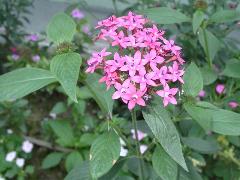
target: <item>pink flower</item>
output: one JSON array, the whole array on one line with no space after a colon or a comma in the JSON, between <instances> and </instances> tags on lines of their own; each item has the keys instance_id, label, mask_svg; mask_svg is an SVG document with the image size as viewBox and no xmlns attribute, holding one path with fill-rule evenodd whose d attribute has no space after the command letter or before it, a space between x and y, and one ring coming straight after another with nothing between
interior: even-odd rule
<instances>
[{"instance_id":1,"label":"pink flower","mask_svg":"<svg viewBox=\"0 0 240 180\"><path fill-rule=\"evenodd\" d=\"M141 106L145 106L146 105L144 99L143 101L143 96L145 92L143 91L139 91L135 88L133 88L131 92L128 93L130 94L126 94L126 96L124 98L129 101L128 104L128 109L131 110L135 107L136 103L137 104Z\"/></svg>"},{"instance_id":2,"label":"pink flower","mask_svg":"<svg viewBox=\"0 0 240 180\"><path fill-rule=\"evenodd\" d=\"M239 105L237 102L232 101L228 103L229 107L231 107L233 109L237 108Z\"/></svg>"},{"instance_id":3,"label":"pink flower","mask_svg":"<svg viewBox=\"0 0 240 180\"><path fill-rule=\"evenodd\" d=\"M141 53L142 52L138 51L134 54L134 57L133 58L128 56L126 56L126 65L123 66L119 69L122 71L129 71L129 75L132 76L134 76L138 70L139 72L141 71L145 72L145 67L143 66L147 63L143 61L142 61L141 57Z\"/></svg>"},{"instance_id":4,"label":"pink flower","mask_svg":"<svg viewBox=\"0 0 240 180\"><path fill-rule=\"evenodd\" d=\"M141 132L143 131L137 130L138 141L139 140L140 141L146 137L147 135L148 134ZM131 129L132 137L134 139L136 139L135 133L134 129Z\"/></svg>"},{"instance_id":5,"label":"pink flower","mask_svg":"<svg viewBox=\"0 0 240 180\"><path fill-rule=\"evenodd\" d=\"M198 95L200 97L205 97L206 93L204 90L201 90Z\"/></svg>"},{"instance_id":6,"label":"pink flower","mask_svg":"<svg viewBox=\"0 0 240 180\"><path fill-rule=\"evenodd\" d=\"M163 105L166 106L169 104L167 103L176 104L177 104L177 102L174 96L178 92L178 88L171 88L171 90L167 84L165 85L163 90L160 90L156 92L159 96L163 98Z\"/></svg>"},{"instance_id":7,"label":"pink flower","mask_svg":"<svg viewBox=\"0 0 240 180\"><path fill-rule=\"evenodd\" d=\"M117 47L112 49L114 56L100 55L94 52L87 62L88 66L86 72L92 73L97 69L102 69L104 73L103 77L98 82L103 82L107 85L107 89L114 87L115 91L111 98L116 99L120 99L127 104L129 109L133 109L137 105L144 106L146 105L145 101L151 100L152 95L156 93L163 97L163 103L166 107L167 103L177 104L175 96L179 88L169 88L169 84L176 84L176 82L184 83L182 78L184 71L181 65L185 62L181 56L181 47L177 46L173 40L168 40L164 38L164 31L159 29L156 25L141 15L134 14L133 12L129 12L127 16L117 17L114 15L104 20L100 21L96 27L100 30L95 40L102 40L109 44L110 47ZM163 90L157 90L160 86Z\"/></svg>"},{"instance_id":8,"label":"pink flower","mask_svg":"<svg viewBox=\"0 0 240 180\"><path fill-rule=\"evenodd\" d=\"M225 86L222 84L217 84L216 88L216 92L219 94L223 94L225 89Z\"/></svg>"},{"instance_id":9,"label":"pink flower","mask_svg":"<svg viewBox=\"0 0 240 180\"><path fill-rule=\"evenodd\" d=\"M39 62L40 60L40 56L38 55L34 55L33 57L32 55L32 60L35 62Z\"/></svg>"},{"instance_id":10,"label":"pink flower","mask_svg":"<svg viewBox=\"0 0 240 180\"><path fill-rule=\"evenodd\" d=\"M39 40L39 36L36 34L31 34L27 36L26 35L26 40L30 41L35 42Z\"/></svg>"},{"instance_id":11,"label":"pink flower","mask_svg":"<svg viewBox=\"0 0 240 180\"><path fill-rule=\"evenodd\" d=\"M84 18L85 17L84 13L79 10L80 9L74 8L76 9L72 10L71 15L72 17L79 20Z\"/></svg>"},{"instance_id":12,"label":"pink flower","mask_svg":"<svg viewBox=\"0 0 240 180\"><path fill-rule=\"evenodd\" d=\"M164 58L160 56L157 56L156 51L157 50L153 49L149 52L151 53L146 53L148 54L144 55L145 62L146 61L150 63L150 67L153 69L156 68L157 64L160 64L164 62Z\"/></svg>"},{"instance_id":13,"label":"pink flower","mask_svg":"<svg viewBox=\"0 0 240 180\"><path fill-rule=\"evenodd\" d=\"M171 79L174 83L175 82L178 80L182 83L184 83L183 79L182 78L182 77L184 73L184 72L183 70L179 70L179 66L177 62L175 60L173 63L173 66L169 66L168 68L170 73L168 76L170 80Z\"/></svg>"}]
</instances>

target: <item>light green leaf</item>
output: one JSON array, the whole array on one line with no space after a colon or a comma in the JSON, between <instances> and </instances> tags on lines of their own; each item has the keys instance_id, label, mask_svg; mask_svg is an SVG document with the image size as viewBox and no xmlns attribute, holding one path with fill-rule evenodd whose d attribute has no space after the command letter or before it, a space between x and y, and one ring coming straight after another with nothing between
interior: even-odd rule
<instances>
[{"instance_id":1,"label":"light green leaf","mask_svg":"<svg viewBox=\"0 0 240 180\"><path fill-rule=\"evenodd\" d=\"M213 131L224 135L229 135L236 136L240 135L240 114L230 111L220 109L222 110L220 110L213 114Z\"/></svg>"},{"instance_id":2,"label":"light green leaf","mask_svg":"<svg viewBox=\"0 0 240 180\"><path fill-rule=\"evenodd\" d=\"M68 174L64 179L65 180L92 180L92 178L90 172L90 163L87 161L85 161L80 164L82 165L76 165Z\"/></svg>"},{"instance_id":3,"label":"light green leaf","mask_svg":"<svg viewBox=\"0 0 240 180\"><path fill-rule=\"evenodd\" d=\"M58 138L57 142L62 145L65 146L72 146L74 142L74 139L73 130L69 122L68 121L60 120L53 120L55 121L50 121L49 124Z\"/></svg>"},{"instance_id":4,"label":"light green leaf","mask_svg":"<svg viewBox=\"0 0 240 180\"><path fill-rule=\"evenodd\" d=\"M224 75L230 77L236 78L240 78L240 61L235 59L233 59L228 61L227 60L226 66L223 72L221 73Z\"/></svg>"},{"instance_id":5,"label":"light green leaf","mask_svg":"<svg viewBox=\"0 0 240 180\"><path fill-rule=\"evenodd\" d=\"M82 60L79 54L77 53L64 53L66 54L62 54L55 56L54 57L51 61L50 67L51 71L56 77L61 84L64 89L66 93L73 101L77 102L76 93L76 87L79 75L80 68L82 61Z\"/></svg>"},{"instance_id":6,"label":"light green leaf","mask_svg":"<svg viewBox=\"0 0 240 180\"><path fill-rule=\"evenodd\" d=\"M120 155L120 142L119 138L115 132L111 131L110 131L98 137L93 143L90 150L90 170L93 178L98 178L108 172L118 159Z\"/></svg>"},{"instance_id":7,"label":"light green leaf","mask_svg":"<svg viewBox=\"0 0 240 180\"><path fill-rule=\"evenodd\" d=\"M73 151L75 152L71 152L66 158L65 165L65 167L68 172L74 168L76 166L82 165L81 164L83 161L83 159L80 153L76 151Z\"/></svg>"},{"instance_id":8,"label":"light green leaf","mask_svg":"<svg viewBox=\"0 0 240 180\"><path fill-rule=\"evenodd\" d=\"M176 23L189 22L190 20L191 19L182 13L178 11L171 8L165 7L156 7L158 8L153 8L147 9L141 12L146 15L148 19L152 20L158 24L172 24Z\"/></svg>"},{"instance_id":9,"label":"light green leaf","mask_svg":"<svg viewBox=\"0 0 240 180\"><path fill-rule=\"evenodd\" d=\"M176 180L177 178L178 167L175 161L166 153L162 147L158 146L155 149L155 150L152 157L152 161L153 167L155 171L162 179L167 180Z\"/></svg>"},{"instance_id":10,"label":"light green leaf","mask_svg":"<svg viewBox=\"0 0 240 180\"><path fill-rule=\"evenodd\" d=\"M48 154L44 159L41 166L44 170L45 169L51 168L57 166L60 162L64 155L64 153L57 152L53 152L53 153Z\"/></svg>"},{"instance_id":11,"label":"light green leaf","mask_svg":"<svg viewBox=\"0 0 240 180\"><path fill-rule=\"evenodd\" d=\"M208 67L202 67L204 68L200 68L201 73L203 78L203 84L205 85L209 85L216 81L217 77L217 73L213 70Z\"/></svg>"},{"instance_id":12,"label":"light green leaf","mask_svg":"<svg viewBox=\"0 0 240 180\"><path fill-rule=\"evenodd\" d=\"M76 25L73 19L66 14L64 13L58 13L51 19L47 27L47 37L53 42L58 44L66 41L67 42L71 42L76 31Z\"/></svg>"},{"instance_id":13,"label":"light green leaf","mask_svg":"<svg viewBox=\"0 0 240 180\"><path fill-rule=\"evenodd\" d=\"M155 106L149 106L148 109L143 112L143 114L144 118L154 135L160 143L165 151L170 155L170 157L174 160L185 169L187 170L186 164L183 156L182 149L179 136L174 124L173 123L168 113L161 104L157 103L159 104Z\"/></svg>"},{"instance_id":14,"label":"light green leaf","mask_svg":"<svg viewBox=\"0 0 240 180\"><path fill-rule=\"evenodd\" d=\"M202 90L203 86L203 79L200 71L193 61L187 68L185 72L184 77L183 76L184 82L183 89L186 95L191 96L197 96L200 91Z\"/></svg>"},{"instance_id":15,"label":"light green leaf","mask_svg":"<svg viewBox=\"0 0 240 180\"><path fill-rule=\"evenodd\" d=\"M201 102L197 104L188 103L184 103L184 107L188 114L195 120L196 120L199 125L207 132L211 130L212 130L212 114L218 110L217 107L216 107L211 104L207 102Z\"/></svg>"},{"instance_id":16,"label":"light green leaf","mask_svg":"<svg viewBox=\"0 0 240 180\"><path fill-rule=\"evenodd\" d=\"M196 35L196 33L198 29L202 23L204 19L204 15L205 16L203 12L200 10L198 10L194 13L192 22L193 30L193 31Z\"/></svg>"},{"instance_id":17,"label":"light green leaf","mask_svg":"<svg viewBox=\"0 0 240 180\"><path fill-rule=\"evenodd\" d=\"M204 30L200 28L199 31L199 36L198 36L200 43L203 48L206 55L208 56L207 54L209 54L210 61L211 59L211 62L214 58L217 52L220 48L220 41L209 31L205 29L206 30ZM205 42L204 32L205 31L206 40Z\"/></svg>"},{"instance_id":18,"label":"light green leaf","mask_svg":"<svg viewBox=\"0 0 240 180\"><path fill-rule=\"evenodd\" d=\"M67 111L67 108L64 102L57 102L54 106L50 112L50 113L59 114L63 113Z\"/></svg>"},{"instance_id":19,"label":"light green leaf","mask_svg":"<svg viewBox=\"0 0 240 180\"><path fill-rule=\"evenodd\" d=\"M210 21L218 23L222 23L235 21L240 20L240 11L234 10L222 10L220 11L219 11L215 13L211 16Z\"/></svg>"},{"instance_id":20,"label":"light green leaf","mask_svg":"<svg viewBox=\"0 0 240 180\"><path fill-rule=\"evenodd\" d=\"M216 141L214 141L206 140L195 137L185 137L187 138L182 138L182 140L184 143L185 144L192 149L204 154L210 154L218 152L220 149L220 148Z\"/></svg>"},{"instance_id":21,"label":"light green leaf","mask_svg":"<svg viewBox=\"0 0 240 180\"><path fill-rule=\"evenodd\" d=\"M23 68L5 74L0 76L0 101L9 101L17 99L29 94L51 83L56 81L54 75L50 72L46 70L35 68Z\"/></svg>"},{"instance_id":22,"label":"light green leaf","mask_svg":"<svg viewBox=\"0 0 240 180\"><path fill-rule=\"evenodd\" d=\"M111 117L113 106L114 101L112 99L112 95L114 91L113 87L108 90L107 91L106 87L104 83L99 83L99 79L102 77L98 74L94 73L95 74L89 74L86 79L85 81L86 85L91 93L93 97L103 112L111 114L110 115Z\"/></svg>"}]
</instances>

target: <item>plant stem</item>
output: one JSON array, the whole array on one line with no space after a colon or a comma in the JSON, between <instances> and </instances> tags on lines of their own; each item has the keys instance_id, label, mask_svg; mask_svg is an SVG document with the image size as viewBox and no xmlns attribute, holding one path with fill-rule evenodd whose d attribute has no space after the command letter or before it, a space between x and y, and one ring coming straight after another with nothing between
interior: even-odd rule
<instances>
[{"instance_id":1,"label":"plant stem","mask_svg":"<svg viewBox=\"0 0 240 180\"><path fill-rule=\"evenodd\" d=\"M134 129L135 136L136 140L136 148L137 156L139 159L139 165L138 163L140 172L140 178L138 179L143 180L144 176L143 166L142 162L143 158L141 153L140 152L140 145L137 131L136 112L134 108L131 112L132 122Z\"/></svg>"},{"instance_id":2,"label":"plant stem","mask_svg":"<svg viewBox=\"0 0 240 180\"><path fill-rule=\"evenodd\" d=\"M207 60L209 64L209 67L212 68L212 61L210 57L208 46L207 35L206 36L206 31L207 30L203 29L204 43L205 41L206 54Z\"/></svg>"}]
</instances>

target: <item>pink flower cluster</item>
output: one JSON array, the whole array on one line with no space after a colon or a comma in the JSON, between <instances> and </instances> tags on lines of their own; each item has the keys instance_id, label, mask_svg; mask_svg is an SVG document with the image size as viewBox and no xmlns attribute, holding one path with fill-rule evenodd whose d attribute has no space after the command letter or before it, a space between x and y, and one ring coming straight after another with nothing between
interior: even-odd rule
<instances>
[{"instance_id":1,"label":"pink flower cluster","mask_svg":"<svg viewBox=\"0 0 240 180\"><path fill-rule=\"evenodd\" d=\"M184 83L182 78L184 71L180 66L185 62L181 57L181 47L177 46L173 40L168 40L164 38L164 31L158 29L157 26L141 15L137 15L130 11L127 16L117 17L113 15L107 19L99 22L96 28L100 28L100 32L95 40L102 40L108 42L110 46L117 47L117 52L108 52L105 48L99 52L95 52L87 62L88 66L86 72L92 73L97 69L103 69L104 75L100 80L100 82L105 82L108 89L113 86L116 90L112 97L113 99L117 99L121 98L123 102L127 104L130 110L134 108L136 104L142 106L146 105L145 101L149 99L153 93L162 97L164 106L168 106L168 103L177 104L175 97L179 89L171 86L178 82Z\"/></svg>"}]
</instances>

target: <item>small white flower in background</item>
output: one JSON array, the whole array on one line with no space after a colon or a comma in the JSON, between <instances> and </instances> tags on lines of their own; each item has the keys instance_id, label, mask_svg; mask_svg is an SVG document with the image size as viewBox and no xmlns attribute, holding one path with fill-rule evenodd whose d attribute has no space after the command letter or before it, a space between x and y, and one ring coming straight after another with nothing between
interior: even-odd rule
<instances>
[{"instance_id":1,"label":"small white flower in background","mask_svg":"<svg viewBox=\"0 0 240 180\"><path fill-rule=\"evenodd\" d=\"M12 54L12 59L15 61L19 60L20 56L17 54Z\"/></svg>"},{"instance_id":2,"label":"small white flower in background","mask_svg":"<svg viewBox=\"0 0 240 180\"><path fill-rule=\"evenodd\" d=\"M17 158L16 161L16 165L21 168L22 167L24 166L25 160L26 159L21 158Z\"/></svg>"},{"instance_id":3,"label":"small white flower in background","mask_svg":"<svg viewBox=\"0 0 240 180\"><path fill-rule=\"evenodd\" d=\"M16 158L16 151L12 151L8 153L7 154L5 158L6 161L11 162Z\"/></svg>"},{"instance_id":4,"label":"small white flower in background","mask_svg":"<svg viewBox=\"0 0 240 180\"><path fill-rule=\"evenodd\" d=\"M146 151L148 147L145 145L140 145L140 151L142 155L145 151Z\"/></svg>"},{"instance_id":5,"label":"small white flower in background","mask_svg":"<svg viewBox=\"0 0 240 180\"><path fill-rule=\"evenodd\" d=\"M6 31L5 27L0 27L0 34L5 34L6 32Z\"/></svg>"},{"instance_id":6,"label":"small white flower in background","mask_svg":"<svg viewBox=\"0 0 240 180\"><path fill-rule=\"evenodd\" d=\"M22 146L22 150L26 153L30 153L32 151L33 147L33 144L29 141L27 140L23 142Z\"/></svg>"},{"instance_id":7,"label":"small white flower in background","mask_svg":"<svg viewBox=\"0 0 240 180\"><path fill-rule=\"evenodd\" d=\"M148 135L139 130L137 130L138 140L140 141ZM134 139L136 139L135 134L135 130L133 129L131 129L132 137Z\"/></svg>"},{"instance_id":8,"label":"small white flower in background","mask_svg":"<svg viewBox=\"0 0 240 180\"><path fill-rule=\"evenodd\" d=\"M123 146L127 145L126 144L122 138L120 138L120 144Z\"/></svg>"},{"instance_id":9,"label":"small white flower in background","mask_svg":"<svg viewBox=\"0 0 240 180\"><path fill-rule=\"evenodd\" d=\"M57 116L56 113L50 113L49 116L54 119L56 119Z\"/></svg>"},{"instance_id":10,"label":"small white flower in background","mask_svg":"<svg viewBox=\"0 0 240 180\"><path fill-rule=\"evenodd\" d=\"M7 133L10 134L14 133L13 132L12 129L7 129Z\"/></svg>"},{"instance_id":11,"label":"small white flower in background","mask_svg":"<svg viewBox=\"0 0 240 180\"><path fill-rule=\"evenodd\" d=\"M0 175L0 180L5 180L5 178L1 176Z\"/></svg>"},{"instance_id":12,"label":"small white flower in background","mask_svg":"<svg viewBox=\"0 0 240 180\"><path fill-rule=\"evenodd\" d=\"M121 157L125 157L127 155L128 151L128 150L121 146L120 155Z\"/></svg>"},{"instance_id":13,"label":"small white flower in background","mask_svg":"<svg viewBox=\"0 0 240 180\"><path fill-rule=\"evenodd\" d=\"M32 61L37 62L39 62L41 58L40 57L40 56L36 54L37 55L32 56Z\"/></svg>"}]
</instances>

